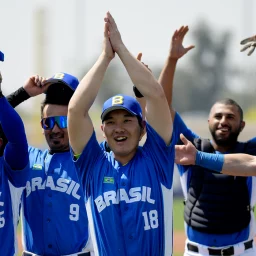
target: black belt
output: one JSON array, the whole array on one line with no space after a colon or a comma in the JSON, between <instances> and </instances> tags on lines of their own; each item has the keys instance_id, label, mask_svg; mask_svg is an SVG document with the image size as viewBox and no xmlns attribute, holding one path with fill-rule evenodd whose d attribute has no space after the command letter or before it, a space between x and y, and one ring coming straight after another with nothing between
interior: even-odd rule
<instances>
[{"instance_id":1,"label":"black belt","mask_svg":"<svg viewBox=\"0 0 256 256\"><path fill-rule=\"evenodd\" d=\"M79 253L76 255L83 256L90 256L91 255L90 252L85 252L83 253ZM23 252L22 256L32 256L35 254L28 252Z\"/></svg>"},{"instance_id":2,"label":"black belt","mask_svg":"<svg viewBox=\"0 0 256 256\"><path fill-rule=\"evenodd\" d=\"M234 246L231 246L226 248L220 249L218 249L208 248L209 255L220 256L230 256L234 255ZM194 252L199 253L199 248L195 245L188 243L187 244L187 249ZM245 250L249 249L253 247L253 240L251 240L244 243L244 250Z\"/></svg>"}]
</instances>

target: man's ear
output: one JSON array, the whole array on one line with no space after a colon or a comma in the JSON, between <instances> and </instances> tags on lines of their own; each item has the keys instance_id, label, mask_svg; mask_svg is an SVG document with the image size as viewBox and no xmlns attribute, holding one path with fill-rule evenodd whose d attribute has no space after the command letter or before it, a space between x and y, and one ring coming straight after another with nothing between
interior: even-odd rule
<instances>
[{"instance_id":1,"label":"man's ear","mask_svg":"<svg viewBox=\"0 0 256 256\"><path fill-rule=\"evenodd\" d=\"M240 131L241 133L244 128L245 126L245 121L241 121L240 127Z\"/></svg>"},{"instance_id":2,"label":"man's ear","mask_svg":"<svg viewBox=\"0 0 256 256\"><path fill-rule=\"evenodd\" d=\"M103 130L103 123L101 126L101 131L102 129L104 140L106 138L105 134Z\"/></svg>"},{"instance_id":3,"label":"man's ear","mask_svg":"<svg viewBox=\"0 0 256 256\"><path fill-rule=\"evenodd\" d=\"M142 119L141 124L140 139L141 140L146 133L146 122L147 121L143 120Z\"/></svg>"}]
</instances>

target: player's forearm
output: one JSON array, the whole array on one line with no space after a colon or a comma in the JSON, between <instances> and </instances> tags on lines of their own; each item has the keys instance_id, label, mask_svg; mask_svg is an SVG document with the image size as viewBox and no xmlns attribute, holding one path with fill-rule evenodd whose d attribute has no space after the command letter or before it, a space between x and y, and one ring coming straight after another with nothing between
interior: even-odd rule
<instances>
[{"instance_id":1,"label":"player's forearm","mask_svg":"<svg viewBox=\"0 0 256 256\"><path fill-rule=\"evenodd\" d=\"M23 87L20 87L20 88L6 97L7 100L13 108L14 108L20 104L21 103L30 98L29 94L26 91Z\"/></svg>"},{"instance_id":2,"label":"player's forearm","mask_svg":"<svg viewBox=\"0 0 256 256\"><path fill-rule=\"evenodd\" d=\"M254 156L249 155L245 154L225 154L227 155L219 154L214 154L203 152L197 151L195 164L214 171L220 172L224 174L235 176L256 176L256 157Z\"/></svg>"},{"instance_id":3,"label":"player's forearm","mask_svg":"<svg viewBox=\"0 0 256 256\"><path fill-rule=\"evenodd\" d=\"M73 114L75 113L81 115L83 115L88 112L94 101L97 95L101 85L107 68L111 60L108 58L103 54L102 53L94 65L86 75L84 76L75 92L70 101L69 106L69 113Z\"/></svg>"},{"instance_id":4,"label":"player's forearm","mask_svg":"<svg viewBox=\"0 0 256 256\"><path fill-rule=\"evenodd\" d=\"M126 69L133 83L145 98L154 96L158 96L157 95L159 91L159 87L157 82L150 71L139 61L133 56L131 54L128 50L125 45L121 45L118 49L117 55L118 54Z\"/></svg>"},{"instance_id":5,"label":"player's forearm","mask_svg":"<svg viewBox=\"0 0 256 256\"><path fill-rule=\"evenodd\" d=\"M245 154L229 154L224 156L224 164L222 169L222 173L234 176L256 176L256 157L254 156L249 155Z\"/></svg>"},{"instance_id":6,"label":"player's forearm","mask_svg":"<svg viewBox=\"0 0 256 256\"><path fill-rule=\"evenodd\" d=\"M177 59L175 59L168 57L162 70L158 81L162 86L164 90L169 106L173 105L172 104L173 88L174 76L176 68L177 63Z\"/></svg>"}]
</instances>

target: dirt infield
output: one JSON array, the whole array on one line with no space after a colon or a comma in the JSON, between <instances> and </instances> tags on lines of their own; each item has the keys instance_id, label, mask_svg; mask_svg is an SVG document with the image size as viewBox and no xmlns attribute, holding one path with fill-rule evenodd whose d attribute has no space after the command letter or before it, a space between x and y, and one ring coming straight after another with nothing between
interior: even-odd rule
<instances>
[{"instance_id":1,"label":"dirt infield","mask_svg":"<svg viewBox=\"0 0 256 256\"><path fill-rule=\"evenodd\" d=\"M186 238L185 233L182 231L175 231L174 234L173 243L174 241L174 253L183 253L184 251L185 242Z\"/></svg>"}]
</instances>

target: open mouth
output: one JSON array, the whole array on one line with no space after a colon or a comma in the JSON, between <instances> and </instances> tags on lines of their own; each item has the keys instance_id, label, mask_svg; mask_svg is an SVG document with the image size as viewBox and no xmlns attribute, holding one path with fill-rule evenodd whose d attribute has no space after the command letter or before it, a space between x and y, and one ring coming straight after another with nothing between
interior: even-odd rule
<instances>
[{"instance_id":1,"label":"open mouth","mask_svg":"<svg viewBox=\"0 0 256 256\"><path fill-rule=\"evenodd\" d=\"M127 140L127 137L123 136L118 136L120 137L116 137L115 140L117 142L122 142Z\"/></svg>"},{"instance_id":2,"label":"open mouth","mask_svg":"<svg viewBox=\"0 0 256 256\"><path fill-rule=\"evenodd\" d=\"M217 130L222 133L226 133L230 132L231 129L227 127L221 127L223 128L218 128Z\"/></svg>"},{"instance_id":3,"label":"open mouth","mask_svg":"<svg viewBox=\"0 0 256 256\"><path fill-rule=\"evenodd\" d=\"M63 136L61 135L57 135L59 136L51 136L49 137L53 140L58 140L63 138Z\"/></svg>"}]
</instances>

